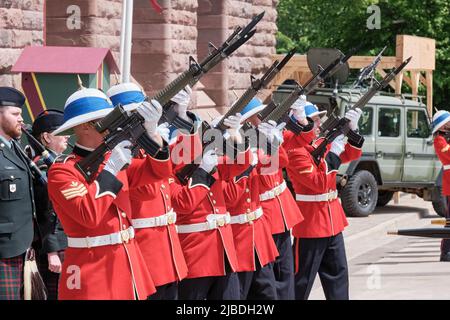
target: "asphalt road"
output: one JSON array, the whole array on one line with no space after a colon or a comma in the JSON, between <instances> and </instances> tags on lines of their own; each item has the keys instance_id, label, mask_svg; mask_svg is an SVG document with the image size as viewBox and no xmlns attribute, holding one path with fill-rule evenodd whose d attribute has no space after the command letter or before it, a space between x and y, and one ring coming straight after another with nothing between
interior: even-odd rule
<instances>
[{"instance_id":1,"label":"asphalt road","mask_svg":"<svg viewBox=\"0 0 450 320\"><path fill-rule=\"evenodd\" d=\"M374 214L367 218L349 218L349 225L344 233L350 273L350 298L355 300L364 299L372 300L413 299L450 299L450 262L439 262L440 248L440 239L409 237L387 235L387 231L402 228L430 227L430 220L439 218L434 212L430 203L418 198L412 199L410 195L402 195L399 204L389 203L386 207L378 209ZM309 299L324 299L319 278L316 278L315 284Z\"/></svg>"}]
</instances>

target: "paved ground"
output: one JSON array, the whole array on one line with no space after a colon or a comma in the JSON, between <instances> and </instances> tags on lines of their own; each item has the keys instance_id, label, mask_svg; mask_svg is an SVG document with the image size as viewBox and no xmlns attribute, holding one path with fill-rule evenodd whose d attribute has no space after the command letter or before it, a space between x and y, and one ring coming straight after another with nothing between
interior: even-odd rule
<instances>
[{"instance_id":1,"label":"paved ground","mask_svg":"<svg viewBox=\"0 0 450 320\"><path fill-rule=\"evenodd\" d=\"M350 299L369 299L373 300L388 299L450 299L450 263L439 262L439 252L440 240L436 239L410 237L390 236L385 233L389 230L395 230L401 228L412 228L430 226L430 220L438 218L429 202L425 202L419 198L412 199L410 195L402 195L399 205L391 203L367 218L349 218L350 225L345 232L346 244L350 273ZM324 299L319 279L317 277L310 299Z\"/></svg>"}]
</instances>

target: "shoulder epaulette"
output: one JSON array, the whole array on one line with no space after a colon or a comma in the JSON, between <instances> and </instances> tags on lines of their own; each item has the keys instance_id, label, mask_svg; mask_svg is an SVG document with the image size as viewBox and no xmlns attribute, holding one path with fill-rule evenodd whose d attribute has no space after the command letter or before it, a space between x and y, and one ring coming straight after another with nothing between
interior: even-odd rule
<instances>
[{"instance_id":1,"label":"shoulder epaulette","mask_svg":"<svg viewBox=\"0 0 450 320\"><path fill-rule=\"evenodd\" d=\"M64 154L60 154L62 155L57 156L55 160L54 159L54 163L66 163L67 160L73 158L75 158L75 155L68 154L70 155Z\"/></svg>"}]
</instances>

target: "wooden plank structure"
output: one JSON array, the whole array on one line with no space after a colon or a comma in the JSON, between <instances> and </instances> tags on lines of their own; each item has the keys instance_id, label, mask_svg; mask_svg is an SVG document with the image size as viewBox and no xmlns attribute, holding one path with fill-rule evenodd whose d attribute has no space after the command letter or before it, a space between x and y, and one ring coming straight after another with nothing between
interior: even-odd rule
<instances>
[{"instance_id":1,"label":"wooden plank structure","mask_svg":"<svg viewBox=\"0 0 450 320\"><path fill-rule=\"evenodd\" d=\"M397 76L395 80L390 83L396 94L401 94L402 84L405 82L411 89L412 95L417 96L420 82L426 87L426 101L428 112L431 117L433 110L432 106L433 102L433 88L432 84L433 78L433 71L435 68L435 39L406 35L397 35L396 40L396 56L383 56L376 70L381 77L386 75L386 69L391 69L397 66L404 60L410 56L413 57L411 61L405 68L403 72ZM272 89L279 85L286 79L291 78L296 80L300 83L304 83L311 75L307 62L306 55L295 55L272 82ZM349 61L349 67L352 69L360 69L372 63L374 56L353 56ZM272 60L281 59L284 55L273 55Z\"/></svg>"}]
</instances>

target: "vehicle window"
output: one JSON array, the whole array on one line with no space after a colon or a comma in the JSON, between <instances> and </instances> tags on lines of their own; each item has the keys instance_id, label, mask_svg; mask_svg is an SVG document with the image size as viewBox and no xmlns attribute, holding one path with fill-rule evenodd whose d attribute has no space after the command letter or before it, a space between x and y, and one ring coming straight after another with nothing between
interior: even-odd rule
<instances>
[{"instance_id":1,"label":"vehicle window","mask_svg":"<svg viewBox=\"0 0 450 320\"><path fill-rule=\"evenodd\" d=\"M371 107L365 107L364 109L363 107L363 112L359 121L359 130L360 134L365 136L370 135L372 134L373 122L373 108Z\"/></svg>"},{"instance_id":2,"label":"vehicle window","mask_svg":"<svg viewBox=\"0 0 450 320\"><path fill-rule=\"evenodd\" d=\"M414 138L428 138L431 132L428 123L426 113L422 110L407 110L407 137Z\"/></svg>"},{"instance_id":3,"label":"vehicle window","mask_svg":"<svg viewBox=\"0 0 450 320\"><path fill-rule=\"evenodd\" d=\"M400 137L400 109L380 108L378 116L378 136L383 137Z\"/></svg>"}]
</instances>

